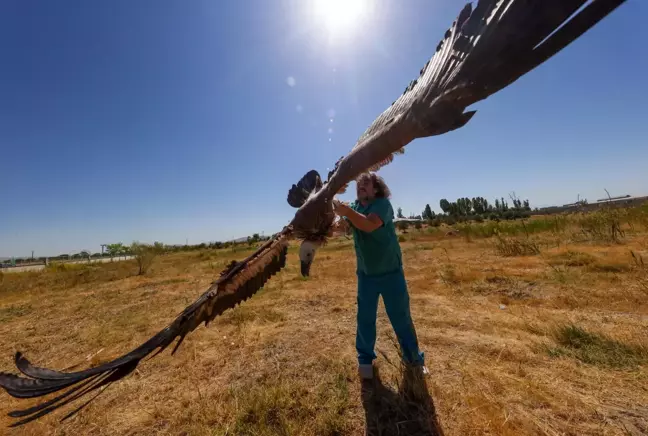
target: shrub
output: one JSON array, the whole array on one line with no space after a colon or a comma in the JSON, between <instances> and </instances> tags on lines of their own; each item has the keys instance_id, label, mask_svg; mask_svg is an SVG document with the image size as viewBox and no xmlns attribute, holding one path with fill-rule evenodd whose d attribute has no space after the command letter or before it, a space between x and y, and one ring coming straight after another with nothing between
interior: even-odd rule
<instances>
[{"instance_id":1,"label":"shrub","mask_svg":"<svg viewBox=\"0 0 648 436\"><path fill-rule=\"evenodd\" d=\"M407 230L409 226L409 222L405 221L399 221L396 226L399 230L403 231Z\"/></svg>"},{"instance_id":2,"label":"shrub","mask_svg":"<svg viewBox=\"0 0 648 436\"><path fill-rule=\"evenodd\" d=\"M139 269L138 271L138 275L142 275L146 273L152 264L154 259L161 251L161 247L157 244L154 245L144 244L137 242L133 242L130 248L131 252L135 258Z\"/></svg>"}]
</instances>

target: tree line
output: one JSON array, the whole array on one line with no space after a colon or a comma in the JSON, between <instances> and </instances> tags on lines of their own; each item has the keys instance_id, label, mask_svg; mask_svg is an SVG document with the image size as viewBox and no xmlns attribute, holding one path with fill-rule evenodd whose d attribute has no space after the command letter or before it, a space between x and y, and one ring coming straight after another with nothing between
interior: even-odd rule
<instances>
[{"instance_id":1,"label":"tree line","mask_svg":"<svg viewBox=\"0 0 648 436\"><path fill-rule=\"evenodd\" d=\"M238 241L229 241L225 242L217 241L205 242L198 244L166 244L159 242L154 242L152 245L142 244L136 242L130 245L125 245L121 243L109 244L106 245L106 253L110 256L119 256L132 255L136 248L144 246L148 246L160 253L166 253L192 251L204 249L218 249L246 245L250 246L263 241L269 240L272 236L262 236L255 232L252 236L248 236L246 239Z\"/></svg>"},{"instance_id":2,"label":"tree line","mask_svg":"<svg viewBox=\"0 0 648 436\"><path fill-rule=\"evenodd\" d=\"M491 203L483 197L472 197L474 198L463 197L451 202L444 198L439 201L439 206L442 211L442 214L436 214L431 208L429 204L425 205L424 209L420 215L411 214L408 218L431 221L437 225L443 222L450 224L460 221L467 221L472 220L480 222L488 219L495 220L499 220L503 219L510 220L527 217L531 214L531 209L530 204L528 199L522 200L518 198L513 194L511 198L512 205L502 197ZM405 218L400 206L397 211L397 218Z\"/></svg>"},{"instance_id":3,"label":"tree line","mask_svg":"<svg viewBox=\"0 0 648 436\"><path fill-rule=\"evenodd\" d=\"M0 262L0 266L5 264L10 265L22 265L32 263L45 263L46 260L51 261L84 260L102 258L110 258L126 256L133 256L137 257L143 252L160 254L164 253L185 252L206 249L215 249L228 248L242 246L251 246L260 242L269 240L272 236L262 236L258 233L255 233L242 240L221 242L217 241L204 242L199 244L165 244L157 241L152 244L146 244L138 242L134 242L130 244L125 244L121 242L106 244L104 252L91 253L88 251L83 251L73 254L61 254L56 256L40 257L21 257L7 260Z\"/></svg>"}]
</instances>

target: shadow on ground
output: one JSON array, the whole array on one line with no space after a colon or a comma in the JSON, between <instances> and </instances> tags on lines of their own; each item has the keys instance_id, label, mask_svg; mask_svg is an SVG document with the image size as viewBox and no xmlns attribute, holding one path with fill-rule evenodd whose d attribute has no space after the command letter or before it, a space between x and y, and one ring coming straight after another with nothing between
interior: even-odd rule
<instances>
[{"instance_id":1,"label":"shadow on ground","mask_svg":"<svg viewBox=\"0 0 648 436\"><path fill-rule=\"evenodd\" d=\"M443 431L438 421L432 398L429 394L424 376L414 370L403 368L401 377L398 381L396 391L384 385L376 367L374 379L362 382L362 401L365 412L366 422L365 435L380 435L443 436Z\"/></svg>"}]
</instances>

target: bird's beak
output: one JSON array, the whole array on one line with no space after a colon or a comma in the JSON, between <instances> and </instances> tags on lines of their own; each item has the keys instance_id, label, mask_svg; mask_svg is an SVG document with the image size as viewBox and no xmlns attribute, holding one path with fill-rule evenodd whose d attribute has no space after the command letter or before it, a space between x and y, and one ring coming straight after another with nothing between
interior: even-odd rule
<instances>
[{"instance_id":1,"label":"bird's beak","mask_svg":"<svg viewBox=\"0 0 648 436\"><path fill-rule=\"evenodd\" d=\"M301 273L303 277L308 277L309 275L310 269L312 262L308 261L310 262L301 261Z\"/></svg>"}]
</instances>

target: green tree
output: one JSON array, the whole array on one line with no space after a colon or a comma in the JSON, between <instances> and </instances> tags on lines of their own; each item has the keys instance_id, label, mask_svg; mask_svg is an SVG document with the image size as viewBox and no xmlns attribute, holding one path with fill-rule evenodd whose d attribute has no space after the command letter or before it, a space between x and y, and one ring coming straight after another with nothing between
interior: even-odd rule
<instances>
[{"instance_id":1,"label":"green tree","mask_svg":"<svg viewBox=\"0 0 648 436\"><path fill-rule=\"evenodd\" d=\"M529 201L527 198L523 203L524 207L523 206L524 210L529 211L531 210L530 206Z\"/></svg>"},{"instance_id":2,"label":"green tree","mask_svg":"<svg viewBox=\"0 0 648 436\"><path fill-rule=\"evenodd\" d=\"M426 204L422 216L423 219L429 220L434 218L434 213L431 209L430 205L428 204Z\"/></svg>"},{"instance_id":3,"label":"green tree","mask_svg":"<svg viewBox=\"0 0 648 436\"><path fill-rule=\"evenodd\" d=\"M481 206L481 202L479 197L473 197L471 200L472 205L473 209L476 214L480 214L484 212L482 211Z\"/></svg>"},{"instance_id":4,"label":"green tree","mask_svg":"<svg viewBox=\"0 0 648 436\"><path fill-rule=\"evenodd\" d=\"M485 198L481 197L477 197L472 199L472 203L473 209L475 213L481 215L489 211L489 208L492 209L492 206L489 205L487 200Z\"/></svg>"},{"instance_id":5,"label":"green tree","mask_svg":"<svg viewBox=\"0 0 648 436\"><path fill-rule=\"evenodd\" d=\"M254 233L251 237L249 235L247 239L248 245L252 245L260 241L261 239L259 234L258 233Z\"/></svg>"},{"instance_id":6,"label":"green tree","mask_svg":"<svg viewBox=\"0 0 648 436\"><path fill-rule=\"evenodd\" d=\"M402 209L400 206L397 210L397 218L401 219L404 218L403 211L402 213Z\"/></svg>"},{"instance_id":7,"label":"green tree","mask_svg":"<svg viewBox=\"0 0 648 436\"><path fill-rule=\"evenodd\" d=\"M451 206L448 200L444 198L440 200L440 207L445 214L447 214L451 212Z\"/></svg>"},{"instance_id":8,"label":"green tree","mask_svg":"<svg viewBox=\"0 0 648 436\"><path fill-rule=\"evenodd\" d=\"M457 202L452 202L454 203L450 203L449 209L449 213L450 215L455 217L459 215L460 213L460 208Z\"/></svg>"},{"instance_id":9,"label":"green tree","mask_svg":"<svg viewBox=\"0 0 648 436\"><path fill-rule=\"evenodd\" d=\"M111 258L117 256L124 254L125 250L124 244L120 242L118 243L109 244L106 246L106 250L109 254Z\"/></svg>"}]
</instances>

